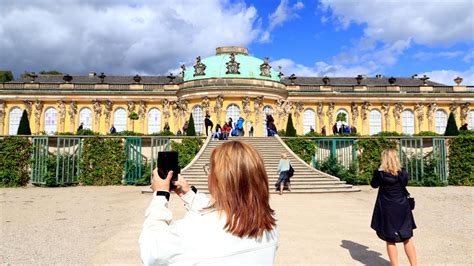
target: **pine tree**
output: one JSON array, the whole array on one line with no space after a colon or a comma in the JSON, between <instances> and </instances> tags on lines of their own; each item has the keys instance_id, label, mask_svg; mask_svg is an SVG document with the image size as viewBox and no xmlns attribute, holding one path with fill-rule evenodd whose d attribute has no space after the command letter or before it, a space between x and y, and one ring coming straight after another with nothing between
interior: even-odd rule
<instances>
[{"instance_id":1,"label":"pine tree","mask_svg":"<svg viewBox=\"0 0 474 266\"><path fill-rule=\"evenodd\" d=\"M191 112L188 124L188 129L186 135L189 136L196 136L195 125L194 126L194 121L192 113Z\"/></svg>"},{"instance_id":2,"label":"pine tree","mask_svg":"<svg viewBox=\"0 0 474 266\"><path fill-rule=\"evenodd\" d=\"M295 137L296 135L296 129L295 129L293 124L292 117L291 113L290 113L288 118L286 130L286 136L291 137Z\"/></svg>"},{"instance_id":3,"label":"pine tree","mask_svg":"<svg viewBox=\"0 0 474 266\"><path fill-rule=\"evenodd\" d=\"M31 135L31 131L29 123L27 111L25 110L24 110L21 118L17 133L17 135Z\"/></svg>"},{"instance_id":4,"label":"pine tree","mask_svg":"<svg viewBox=\"0 0 474 266\"><path fill-rule=\"evenodd\" d=\"M454 116L455 115L451 112L449 116L444 136L455 136L459 135L459 130L458 130Z\"/></svg>"}]
</instances>

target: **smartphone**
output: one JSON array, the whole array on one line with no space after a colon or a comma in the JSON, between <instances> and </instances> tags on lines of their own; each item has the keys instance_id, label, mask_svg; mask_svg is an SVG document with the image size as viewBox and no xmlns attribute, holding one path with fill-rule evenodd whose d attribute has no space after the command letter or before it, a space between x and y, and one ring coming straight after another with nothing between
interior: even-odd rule
<instances>
[{"instance_id":1,"label":"smartphone","mask_svg":"<svg viewBox=\"0 0 474 266\"><path fill-rule=\"evenodd\" d=\"M177 181L180 170L181 170L178 163L178 152L172 151L166 151L162 152L158 152L157 159L157 165L159 177L165 180L169 171L173 171L173 175L170 184L170 190L172 190L176 188L176 186L174 186L174 182Z\"/></svg>"}]
</instances>

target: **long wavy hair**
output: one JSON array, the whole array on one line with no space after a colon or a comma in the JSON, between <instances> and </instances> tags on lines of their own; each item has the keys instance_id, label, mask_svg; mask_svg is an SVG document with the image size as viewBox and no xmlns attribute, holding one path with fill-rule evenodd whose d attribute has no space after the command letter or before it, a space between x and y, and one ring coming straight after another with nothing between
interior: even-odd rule
<instances>
[{"instance_id":1,"label":"long wavy hair","mask_svg":"<svg viewBox=\"0 0 474 266\"><path fill-rule=\"evenodd\" d=\"M261 237L265 231L269 231L273 229L276 224L274 213L269 204L269 194L268 179L263 160L258 151L250 145L237 141L230 141L219 146L213 150L210 160L210 166L208 179L209 191L213 198L214 202L213 206L216 210L225 214L227 219L224 229L228 232L239 237Z\"/></svg>"},{"instance_id":2,"label":"long wavy hair","mask_svg":"<svg viewBox=\"0 0 474 266\"><path fill-rule=\"evenodd\" d=\"M387 149L382 152L381 157L381 164L379 168L381 170L385 172L390 173L393 175L397 175L398 173L401 169L401 164L399 158L398 153L396 149Z\"/></svg>"}]
</instances>

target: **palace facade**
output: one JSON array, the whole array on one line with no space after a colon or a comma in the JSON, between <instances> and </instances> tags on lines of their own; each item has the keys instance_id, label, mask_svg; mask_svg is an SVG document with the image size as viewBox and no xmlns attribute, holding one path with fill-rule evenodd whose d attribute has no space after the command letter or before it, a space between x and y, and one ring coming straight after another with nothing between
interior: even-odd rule
<instances>
[{"instance_id":1,"label":"palace facade","mask_svg":"<svg viewBox=\"0 0 474 266\"><path fill-rule=\"evenodd\" d=\"M265 136L265 113L272 113L278 129L285 129L288 113L292 115L298 134L304 134L313 129L319 133L324 125L328 135L332 134L331 128L340 113L344 113L347 125L355 126L361 135L372 135L382 131L395 131L412 134L424 131L444 132L449 113L454 112L458 126L467 122L472 130L474 123L474 86L462 86L462 78L455 79L456 86L449 86L430 81L428 77L368 77L361 75L354 77L301 77L294 75L285 76L268 63L268 58L261 59L248 55L248 49L240 47L221 47L216 49L216 55L204 58L197 57L194 65L187 67L183 65L179 76L114 76L92 73L86 76L38 75L32 73L22 79L0 84L0 135L15 135L24 108L29 115L32 132L52 134L64 132L75 132L79 125L105 134L113 124L118 131L127 130L148 134L160 132L167 123L175 134L192 113L197 131L203 133L203 118L207 111L215 125L222 124L230 117L235 121L241 116L254 127L254 136Z\"/></svg>"}]
</instances>

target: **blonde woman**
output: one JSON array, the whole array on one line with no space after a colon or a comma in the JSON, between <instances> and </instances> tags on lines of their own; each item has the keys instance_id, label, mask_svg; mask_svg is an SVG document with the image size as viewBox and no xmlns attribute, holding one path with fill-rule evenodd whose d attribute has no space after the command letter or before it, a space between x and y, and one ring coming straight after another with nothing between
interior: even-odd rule
<instances>
[{"instance_id":1,"label":"blonde woman","mask_svg":"<svg viewBox=\"0 0 474 266\"><path fill-rule=\"evenodd\" d=\"M170 181L173 173L169 173L167 179L160 179L156 169L153 174L152 188L154 192L152 201L146 212L146 216L139 242L142 260L145 265L196 265L200 264L225 265L272 265L276 254L278 234L274 212L270 207L269 202L268 179L262 158L252 146L238 141L230 141L219 146L212 151L208 173L208 187L212 199L200 193L193 187L180 175L174 184L178 187L175 191L183 200L188 211L182 220L172 222L172 214L168 207Z\"/></svg>"},{"instance_id":2,"label":"blonde woman","mask_svg":"<svg viewBox=\"0 0 474 266\"><path fill-rule=\"evenodd\" d=\"M379 189L374 209L371 226L376 232L378 237L386 242L386 246L391 265L398 265L398 253L396 243L403 242L405 252L411 265L417 265L416 253L414 244L412 239L413 231L416 227L412 211L405 192L408 181L408 175L405 169L401 169L401 164L398 156L398 152L394 149L387 149L382 152L380 168L374 172L374 175L371 181L371 186Z\"/></svg>"},{"instance_id":3,"label":"blonde woman","mask_svg":"<svg viewBox=\"0 0 474 266\"><path fill-rule=\"evenodd\" d=\"M283 192L284 187L285 188L289 188L288 189L291 193L291 188L289 172L290 168L290 161L288 160L288 156L286 153L282 153L281 156L277 170L279 174L279 177L277 183L276 182L275 186L278 192L278 189L281 196Z\"/></svg>"}]
</instances>

